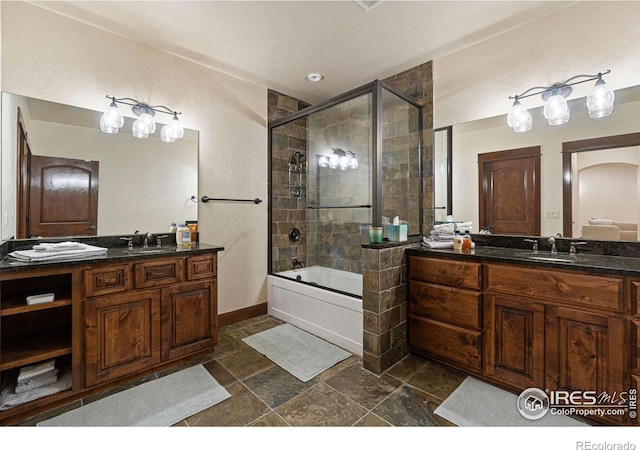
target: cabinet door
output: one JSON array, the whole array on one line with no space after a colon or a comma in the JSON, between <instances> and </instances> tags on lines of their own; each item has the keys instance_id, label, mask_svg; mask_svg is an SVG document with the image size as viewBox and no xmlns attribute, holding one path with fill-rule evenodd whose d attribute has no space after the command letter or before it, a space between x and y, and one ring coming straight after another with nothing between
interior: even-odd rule
<instances>
[{"instance_id":1,"label":"cabinet door","mask_svg":"<svg viewBox=\"0 0 640 450\"><path fill-rule=\"evenodd\" d=\"M523 299L490 292L485 296L485 370L488 375L513 386L522 389L533 387L543 388L544 384L544 306L533 302L529 299Z\"/></svg>"},{"instance_id":2,"label":"cabinet door","mask_svg":"<svg viewBox=\"0 0 640 450\"><path fill-rule=\"evenodd\" d=\"M86 300L85 307L86 385L90 386L143 370L160 362L160 294L157 289L109 296Z\"/></svg>"},{"instance_id":3,"label":"cabinet door","mask_svg":"<svg viewBox=\"0 0 640 450\"><path fill-rule=\"evenodd\" d=\"M553 390L573 391L582 390L595 391L599 394L605 392L612 395L628 390L625 381L624 353L625 346L624 337L624 322L622 318L610 317L549 305L547 315L547 328L546 351L547 365L546 388Z\"/></svg>"},{"instance_id":4,"label":"cabinet door","mask_svg":"<svg viewBox=\"0 0 640 450\"><path fill-rule=\"evenodd\" d=\"M194 352L210 348L212 350L217 341L217 301L215 280L180 284L162 289L162 360L168 360L181 357Z\"/></svg>"}]
</instances>

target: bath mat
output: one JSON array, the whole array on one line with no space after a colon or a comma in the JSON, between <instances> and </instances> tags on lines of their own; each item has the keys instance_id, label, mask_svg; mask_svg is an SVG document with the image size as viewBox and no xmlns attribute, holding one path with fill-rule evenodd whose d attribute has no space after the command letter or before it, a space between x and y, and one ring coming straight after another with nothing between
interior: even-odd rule
<instances>
[{"instance_id":1,"label":"bath mat","mask_svg":"<svg viewBox=\"0 0 640 450\"><path fill-rule=\"evenodd\" d=\"M583 422L564 416L547 414L538 420L531 420L522 416L517 408L517 402L518 396L468 376L455 391L435 410L436 414L459 426L486 427L494 426L507 427L566 427L589 426Z\"/></svg>"},{"instance_id":2,"label":"bath mat","mask_svg":"<svg viewBox=\"0 0 640 450\"><path fill-rule=\"evenodd\" d=\"M137 426L142 427L170 426L226 399L231 396L226 389L219 384L202 365L197 365L117 393L39 423L36 426L61 426L65 427L82 426L98 427L102 426L117 427Z\"/></svg>"},{"instance_id":3,"label":"bath mat","mask_svg":"<svg viewBox=\"0 0 640 450\"><path fill-rule=\"evenodd\" d=\"M324 340L288 324L284 324L242 339L242 341L264 355L278 365L302 381L306 382L339 362L349 357L350 353Z\"/></svg>"}]
</instances>

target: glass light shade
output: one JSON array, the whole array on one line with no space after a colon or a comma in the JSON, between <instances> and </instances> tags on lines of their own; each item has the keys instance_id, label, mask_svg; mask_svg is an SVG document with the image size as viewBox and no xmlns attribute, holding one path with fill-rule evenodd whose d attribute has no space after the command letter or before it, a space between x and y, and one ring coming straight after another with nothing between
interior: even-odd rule
<instances>
[{"instance_id":1,"label":"glass light shade","mask_svg":"<svg viewBox=\"0 0 640 450\"><path fill-rule=\"evenodd\" d=\"M173 129L168 125L164 125L161 130L161 141L163 142L170 143L175 142L175 138Z\"/></svg>"},{"instance_id":2,"label":"glass light shade","mask_svg":"<svg viewBox=\"0 0 640 450\"><path fill-rule=\"evenodd\" d=\"M139 119L138 119L133 123L132 128L132 135L137 138L141 138L145 139L149 137L149 132L147 126Z\"/></svg>"},{"instance_id":3,"label":"glass light shade","mask_svg":"<svg viewBox=\"0 0 640 450\"><path fill-rule=\"evenodd\" d=\"M351 158L350 163L350 168L353 169L357 169L358 167L358 162L356 157L355 155Z\"/></svg>"},{"instance_id":4,"label":"glass light shade","mask_svg":"<svg viewBox=\"0 0 640 450\"><path fill-rule=\"evenodd\" d=\"M570 111L567 103L564 97L560 94L550 95L546 102L543 111L544 116L548 121L549 125L559 125L567 123L570 117Z\"/></svg>"},{"instance_id":5,"label":"glass light shade","mask_svg":"<svg viewBox=\"0 0 640 450\"><path fill-rule=\"evenodd\" d=\"M338 155L334 153L329 159L329 167L333 169L335 169L339 167L339 159Z\"/></svg>"},{"instance_id":6,"label":"glass light shade","mask_svg":"<svg viewBox=\"0 0 640 450\"><path fill-rule=\"evenodd\" d=\"M329 165L329 159L327 156L323 155L319 157L318 162L319 167L328 167Z\"/></svg>"},{"instance_id":7,"label":"glass light shade","mask_svg":"<svg viewBox=\"0 0 640 450\"><path fill-rule=\"evenodd\" d=\"M514 129L515 132L526 132L532 130L533 121L532 117L528 110L522 106L520 102L516 99L507 117L507 121L509 126Z\"/></svg>"},{"instance_id":8,"label":"glass light shade","mask_svg":"<svg viewBox=\"0 0 640 450\"><path fill-rule=\"evenodd\" d=\"M124 124L124 117L118 108L114 101L110 106L106 109L102 116L100 120L100 128L102 132L109 133L117 133Z\"/></svg>"},{"instance_id":9,"label":"glass light shade","mask_svg":"<svg viewBox=\"0 0 640 450\"><path fill-rule=\"evenodd\" d=\"M347 157L345 156L340 156L339 159L339 166L341 170L346 170L349 165L349 162Z\"/></svg>"},{"instance_id":10,"label":"glass light shade","mask_svg":"<svg viewBox=\"0 0 640 450\"><path fill-rule=\"evenodd\" d=\"M615 97L614 91L608 87L602 78L599 78L595 85L593 90L587 98L587 106L590 118L600 118L605 117L611 114L613 110Z\"/></svg>"},{"instance_id":11,"label":"glass light shade","mask_svg":"<svg viewBox=\"0 0 640 450\"><path fill-rule=\"evenodd\" d=\"M167 126L171 128L174 138L174 139L178 139L183 138L184 134L184 129L177 117L177 116L174 115L174 117L170 123Z\"/></svg>"}]
</instances>

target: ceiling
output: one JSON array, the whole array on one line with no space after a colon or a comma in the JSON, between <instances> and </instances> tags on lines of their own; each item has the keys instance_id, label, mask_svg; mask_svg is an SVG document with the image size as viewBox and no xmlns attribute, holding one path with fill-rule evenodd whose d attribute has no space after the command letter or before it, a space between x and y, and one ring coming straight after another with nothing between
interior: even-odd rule
<instances>
[{"instance_id":1,"label":"ceiling","mask_svg":"<svg viewBox=\"0 0 640 450\"><path fill-rule=\"evenodd\" d=\"M376 79L382 79L479 42L555 12L577 2L543 1L363 1L374 6L367 11L355 1L216 1L191 0L170 1L34 1L28 3L122 36L311 103L316 104ZM306 75L311 72L321 73L325 79L317 83L306 81Z\"/></svg>"}]
</instances>

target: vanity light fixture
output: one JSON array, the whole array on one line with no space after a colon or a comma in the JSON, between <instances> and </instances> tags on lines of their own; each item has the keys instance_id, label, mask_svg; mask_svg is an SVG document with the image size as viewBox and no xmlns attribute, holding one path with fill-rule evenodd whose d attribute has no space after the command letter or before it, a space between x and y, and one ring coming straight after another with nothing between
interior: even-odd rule
<instances>
[{"instance_id":1,"label":"vanity light fixture","mask_svg":"<svg viewBox=\"0 0 640 450\"><path fill-rule=\"evenodd\" d=\"M550 125L559 125L567 123L570 118L570 111L566 99L573 91L573 85L596 80L594 88L587 98L587 107L590 118L601 118L610 115L613 110L615 95L612 89L607 86L602 77L612 71L608 70L594 75L577 75L559 83L544 87L532 87L521 94L508 97L515 100L507 117L508 124L516 132L525 132L531 130L533 125L532 116L520 102L520 99L540 94L545 102L543 114Z\"/></svg>"},{"instance_id":2,"label":"vanity light fixture","mask_svg":"<svg viewBox=\"0 0 640 450\"><path fill-rule=\"evenodd\" d=\"M124 124L124 116L116 104L122 104L131 106L132 112L138 117L134 122L132 126L132 133L135 138L147 138L156 131L156 126L154 118L156 112L173 115L173 120L168 124L163 126L161 130L161 140L164 142L174 142L184 136L184 130L177 116L183 113L174 111L162 105L151 106L147 104L131 98L117 98L107 95L106 97L111 99L111 103L102 116L100 120L100 129L106 133L117 133Z\"/></svg>"},{"instance_id":3,"label":"vanity light fixture","mask_svg":"<svg viewBox=\"0 0 640 450\"><path fill-rule=\"evenodd\" d=\"M318 160L319 167L328 167L332 169L337 169L346 170L347 168L352 169L358 169L358 161L355 153L351 151L346 151L340 148L332 148L333 152L331 156L321 155Z\"/></svg>"}]
</instances>

